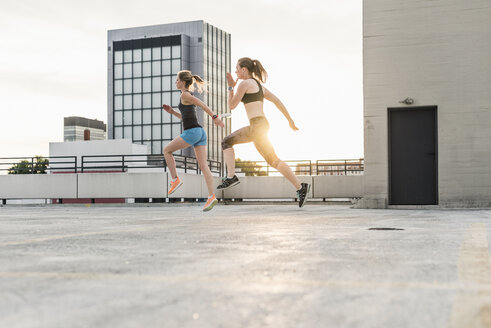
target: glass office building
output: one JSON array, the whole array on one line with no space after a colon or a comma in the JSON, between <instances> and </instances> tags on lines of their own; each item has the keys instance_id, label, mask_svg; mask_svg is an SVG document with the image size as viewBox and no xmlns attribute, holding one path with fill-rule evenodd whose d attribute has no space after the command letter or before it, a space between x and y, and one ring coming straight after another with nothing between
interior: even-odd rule
<instances>
[{"instance_id":1,"label":"glass office building","mask_svg":"<svg viewBox=\"0 0 491 328\"><path fill-rule=\"evenodd\" d=\"M230 52L231 35L203 21L190 22L131 28L108 31L108 139L130 139L135 143L148 144L152 154L161 154L163 147L182 132L182 125L180 120L162 110L162 104L169 104L177 111L181 92L175 88L176 73L184 68L204 78L208 83L207 91L203 94L194 93L216 113L220 114L228 112L225 73L231 71ZM223 162L221 147L222 138L231 132L230 121L224 129L214 126L210 117L198 108L198 120L208 134L208 159ZM176 154L194 157L193 149L189 148Z\"/></svg>"}]
</instances>

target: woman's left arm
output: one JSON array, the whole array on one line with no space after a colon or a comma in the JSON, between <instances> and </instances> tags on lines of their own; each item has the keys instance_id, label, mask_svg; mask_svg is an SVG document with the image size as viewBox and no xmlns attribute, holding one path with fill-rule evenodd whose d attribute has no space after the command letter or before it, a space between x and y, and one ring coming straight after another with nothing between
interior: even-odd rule
<instances>
[{"instance_id":1,"label":"woman's left arm","mask_svg":"<svg viewBox=\"0 0 491 328\"><path fill-rule=\"evenodd\" d=\"M271 92L263 86L263 91L265 99L266 99L274 103L275 105L285 117L288 121L289 122L289 126L295 131L299 130L296 126L288 111L284 105L278 97L277 97Z\"/></svg>"},{"instance_id":2,"label":"woman's left arm","mask_svg":"<svg viewBox=\"0 0 491 328\"><path fill-rule=\"evenodd\" d=\"M198 98L188 93L182 93L182 98L184 101L200 107L210 116L212 117L215 115L211 109L203 102ZM224 127L224 124L219 117L216 117L213 121L215 124L221 127Z\"/></svg>"}]
</instances>

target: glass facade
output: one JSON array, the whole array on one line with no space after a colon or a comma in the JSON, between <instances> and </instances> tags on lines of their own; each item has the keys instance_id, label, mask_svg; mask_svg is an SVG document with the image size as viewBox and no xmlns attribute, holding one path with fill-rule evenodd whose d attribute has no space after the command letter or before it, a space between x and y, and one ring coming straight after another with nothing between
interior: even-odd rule
<instances>
[{"instance_id":1,"label":"glass facade","mask_svg":"<svg viewBox=\"0 0 491 328\"><path fill-rule=\"evenodd\" d=\"M110 132L108 137L116 139L125 138L130 139L135 143L148 144L152 154L162 154L163 147L182 132L182 125L180 120L162 110L162 104L170 104L176 111L180 98L180 91L175 88L176 73L183 69L190 69L195 74L202 76L207 83L207 92L195 95L201 99L217 114L229 112L227 104L227 95L226 72L231 71L230 58L230 34L202 21L183 23L168 24L157 27L162 37L145 37L135 38L134 29L127 29L120 35L121 31L113 32L119 35L111 41L109 49L112 70L109 80L111 90L109 112ZM198 120L208 134L208 159L223 162L223 154L221 148L221 142L226 135L231 133L230 119L223 129L214 125L212 119L198 108ZM186 149L175 154L193 156L192 150ZM156 28L151 27L151 33L155 34ZM178 35L169 35L170 31Z\"/></svg>"},{"instance_id":2,"label":"glass facade","mask_svg":"<svg viewBox=\"0 0 491 328\"><path fill-rule=\"evenodd\" d=\"M150 42L121 42L115 48L113 60L113 130L115 139L130 139L135 143L149 145L152 154L162 154L163 147L172 140L173 136L180 135L182 127L180 120L162 110L162 104L168 104L177 109L180 93L172 82L178 71L182 69L181 44L172 44L166 45L166 43L176 43L175 39L158 38Z\"/></svg>"},{"instance_id":3,"label":"glass facade","mask_svg":"<svg viewBox=\"0 0 491 328\"><path fill-rule=\"evenodd\" d=\"M229 112L227 102L227 92L226 73L231 71L231 61L230 57L231 49L231 35L209 24L204 23L204 27L202 40L203 44L203 61L204 65L203 72L204 79L208 82L208 92L204 96L204 102L214 111L219 114ZM231 133L231 121L225 122L225 128L220 128L213 124L212 120L209 116L205 116L204 118L208 139L208 158L223 162L223 155L221 147L221 143L224 137Z\"/></svg>"}]
</instances>

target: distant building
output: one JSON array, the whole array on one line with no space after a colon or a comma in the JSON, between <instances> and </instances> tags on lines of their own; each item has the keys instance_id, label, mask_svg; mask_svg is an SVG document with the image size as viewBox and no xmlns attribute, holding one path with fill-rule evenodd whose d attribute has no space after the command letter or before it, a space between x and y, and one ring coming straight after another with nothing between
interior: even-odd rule
<instances>
[{"instance_id":1,"label":"distant building","mask_svg":"<svg viewBox=\"0 0 491 328\"><path fill-rule=\"evenodd\" d=\"M106 124L101 121L89 119L81 117L64 117L64 142L83 141L87 139L87 134L89 134L91 140L106 140ZM86 130L91 131L86 133Z\"/></svg>"},{"instance_id":2,"label":"distant building","mask_svg":"<svg viewBox=\"0 0 491 328\"><path fill-rule=\"evenodd\" d=\"M186 22L112 30L108 31L108 139L129 139L135 143L149 145L152 154L162 154L163 147L182 132L182 125L180 120L162 110L162 104L171 105L176 111L180 100L180 92L175 86L176 74L181 70L189 70L203 78L208 84L205 94L194 93L217 114L229 112L227 104L227 95L226 72L231 72L231 35L203 21ZM221 143L224 137L232 131L230 121L223 129L214 125L212 119L201 110L197 110L198 120L207 133L208 139L207 149L208 159L223 162ZM189 148L174 154L195 157L193 150Z\"/></svg>"}]
</instances>

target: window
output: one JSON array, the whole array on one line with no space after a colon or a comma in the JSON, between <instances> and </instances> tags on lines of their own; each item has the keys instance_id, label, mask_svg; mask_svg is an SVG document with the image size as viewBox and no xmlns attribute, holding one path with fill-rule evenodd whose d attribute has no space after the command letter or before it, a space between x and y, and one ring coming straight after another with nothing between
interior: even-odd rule
<instances>
[{"instance_id":1,"label":"window","mask_svg":"<svg viewBox=\"0 0 491 328\"><path fill-rule=\"evenodd\" d=\"M159 47L155 47L157 48L152 48L152 59L155 60L160 60L161 58L161 48Z\"/></svg>"},{"instance_id":2,"label":"window","mask_svg":"<svg viewBox=\"0 0 491 328\"><path fill-rule=\"evenodd\" d=\"M152 128L152 136L154 140L157 139L161 139L161 125L153 125Z\"/></svg>"},{"instance_id":3,"label":"window","mask_svg":"<svg viewBox=\"0 0 491 328\"><path fill-rule=\"evenodd\" d=\"M143 76L150 76L151 74L151 62L144 62L143 65Z\"/></svg>"},{"instance_id":4,"label":"window","mask_svg":"<svg viewBox=\"0 0 491 328\"><path fill-rule=\"evenodd\" d=\"M141 77L142 71L142 64L140 63L134 63L133 66L133 77Z\"/></svg>"},{"instance_id":5,"label":"window","mask_svg":"<svg viewBox=\"0 0 491 328\"><path fill-rule=\"evenodd\" d=\"M115 80L114 85L114 94L122 94L123 89L123 85L122 80Z\"/></svg>"},{"instance_id":6,"label":"window","mask_svg":"<svg viewBox=\"0 0 491 328\"><path fill-rule=\"evenodd\" d=\"M123 77L123 69L121 64L117 64L119 65L114 65L114 77L115 79L119 79Z\"/></svg>"},{"instance_id":7,"label":"window","mask_svg":"<svg viewBox=\"0 0 491 328\"><path fill-rule=\"evenodd\" d=\"M142 50L140 49L134 49L133 52L133 61L136 62L140 62L142 59Z\"/></svg>"},{"instance_id":8,"label":"window","mask_svg":"<svg viewBox=\"0 0 491 328\"><path fill-rule=\"evenodd\" d=\"M131 78L132 76L132 64L124 64L124 77L127 78Z\"/></svg>"},{"instance_id":9,"label":"window","mask_svg":"<svg viewBox=\"0 0 491 328\"><path fill-rule=\"evenodd\" d=\"M176 74L181 70L180 59L173 59L172 62L172 74Z\"/></svg>"},{"instance_id":10,"label":"window","mask_svg":"<svg viewBox=\"0 0 491 328\"><path fill-rule=\"evenodd\" d=\"M132 62L132 50L125 50L124 53L124 61L125 63L130 62Z\"/></svg>"},{"instance_id":11,"label":"window","mask_svg":"<svg viewBox=\"0 0 491 328\"><path fill-rule=\"evenodd\" d=\"M131 125L132 123L132 112L130 111L124 111L123 113L124 121L124 125Z\"/></svg>"},{"instance_id":12,"label":"window","mask_svg":"<svg viewBox=\"0 0 491 328\"><path fill-rule=\"evenodd\" d=\"M162 79L162 91L170 91L172 87L171 84L171 77L169 76L163 76Z\"/></svg>"},{"instance_id":13,"label":"window","mask_svg":"<svg viewBox=\"0 0 491 328\"><path fill-rule=\"evenodd\" d=\"M114 121L114 125L122 125L123 120L122 115L123 117L123 112L121 111L115 111Z\"/></svg>"},{"instance_id":14,"label":"window","mask_svg":"<svg viewBox=\"0 0 491 328\"><path fill-rule=\"evenodd\" d=\"M177 58L181 57L181 46L177 45L178 46L172 46L172 56L173 58Z\"/></svg>"},{"instance_id":15,"label":"window","mask_svg":"<svg viewBox=\"0 0 491 328\"><path fill-rule=\"evenodd\" d=\"M143 110L143 124L151 124L151 110Z\"/></svg>"},{"instance_id":16,"label":"window","mask_svg":"<svg viewBox=\"0 0 491 328\"><path fill-rule=\"evenodd\" d=\"M128 127L124 127L124 131L123 129L124 135L124 139L132 139L132 127L130 126Z\"/></svg>"},{"instance_id":17,"label":"window","mask_svg":"<svg viewBox=\"0 0 491 328\"><path fill-rule=\"evenodd\" d=\"M171 140L171 125L169 124L166 124L162 125L162 139Z\"/></svg>"},{"instance_id":18,"label":"window","mask_svg":"<svg viewBox=\"0 0 491 328\"><path fill-rule=\"evenodd\" d=\"M151 49L147 48L145 49L143 49L143 61L147 61L151 60Z\"/></svg>"},{"instance_id":19,"label":"window","mask_svg":"<svg viewBox=\"0 0 491 328\"><path fill-rule=\"evenodd\" d=\"M135 141L141 141L142 139L142 127L140 126L134 126L133 129L133 137Z\"/></svg>"},{"instance_id":20,"label":"window","mask_svg":"<svg viewBox=\"0 0 491 328\"><path fill-rule=\"evenodd\" d=\"M150 108L151 106L151 95L149 94L144 94L143 97L143 108Z\"/></svg>"},{"instance_id":21,"label":"window","mask_svg":"<svg viewBox=\"0 0 491 328\"><path fill-rule=\"evenodd\" d=\"M123 107L123 97L121 96L115 96L114 99L114 109L117 110L121 110Z\"/></svg>"},{"instance_id":22,"label":"window","mask_svg":"<svg viewBox=\"0 0 491 328\"><path fill-rule=\"evenodd\" d=\"M152 75L156 76L160 76L161 74L161 62L159 61L153 61L152 64Z\"/></svg>"},{"instance_id":23,"label":"window","mask_svg":"<svg viewBox=\"0 0 491 328\"><path fill-rule=\"evenodd\" d=\"M168 47L163 47L162 50L162 59L170 59L171 57L171 47L167 46Z\"/></svg>"},{"instance_id":24,"label":"window","mask_svg":"<svg viewBox=\"0 0 491 328\"><path fill-rule=\"evenodd\" d=\"M156 108L152 110L152 123L160 123L161 121L161 112L164 111L160 108ZM156 138L154 135L154 139ZM159 139L161 138L159 137L158 137ZM167 114L166 111L165 113ZM160 136L160 133L159 134Z\"/></svg>"},{"instance_id":25,"label":"window","mask_svg":"<svg viewBox=\"0 0 491 328\"><path fill-rule=\"evenodd\" d=\"M138 78L137 79L133 79L133 92L136 93L141 93L142 91L142 79Z\"/></svg>"},{"instance_id":26,"label":"window","mask_svg":"<svg viewBox=\"0 0 491 328\"><path fill-rule=\"evenodd\" d=\"M114 62L115 64L122 63L123 61L123 56L122 51L115 51L114 54Z\"/></svg>"},{"instance_id":27,"label":"window","mask_svg":"<svg viewBox=\"0 0 491 328\"><path fill-rule=\"evenodd\" d=\"M162 75L171 75L171 61L169 60L164 60L166 61L162 61Z\"/></svg>"},{"instance_id":28,"label":"window","mask_svg":"<svg viewBox=\"0 0 491 328\"><path fill-rule=\"evenodd\" d=\"M162 105L161 98L161 94L159 93L153 93L152 96L152 107L155 108L160 108Z\"/></svg>"},{"instance_id":29,"label":"window","mask_svg":"<svg viewBox=\"0 0 491 328\"><path fill-rule=\"evenodd\" d=\"M143 92L150 92L151 90L151 78L144 78L143 81Z\"/></svg>"},{"instance_id":30,"label":"window","mask_svg":"<svg viewBox=\"0 0 491 328\"><path fill-rule=\"evenodd\" d=\"M124 82L124 92L125 94L129 94L132 93L132 80L130 79L125 79Z\"/></svg>"},{"instance_id":31,"label":"window","mask_svg":"<svg viewBox=\"0 0 491 328\"><path fill-rule=\"evenodd\" d=\"M124 98L123 109L128 110L128 109L132 109L132 96L130 95L125 95Z\"/></svg>"},{"instance_id":32,"label":"window","mask_svg":"<svg viewBox=\"0 0 491 328\"><path fill-rule=\"evenodd\" d=\"M122 139L122 127L115 127L114 130L114 138L117 139Z\"/></svg>"},{"instance_id":33,"label":"window","mask_svg":"<svg viewBox=\"0 0 491 328\"><path fill-rule=\"evenodd\" d=\"M153 92L157 92L161 91L161 78L159 77L153 77L152 80L152 90Z\"/></svg>"},{"instance_id":34,"label":"window","mask_svg":"<svg viewBox=\"0 0 491 328\"><path fill-rule=\"evenodd\" d=\"M146 141L151 140L151 127L150 125L146 125L144 126L143 127L143 140Z\"/></svg>"},{"instance_id":35,"label":"window","mask_svg":"<svg viewBox=\"0 0 491 328\"><path fill-rule=\"evenodd\" d=\"M133 113L133 124L141 124L142 122L142 111L140 110L134 110Z\"/></svg>"}]
</instances>

